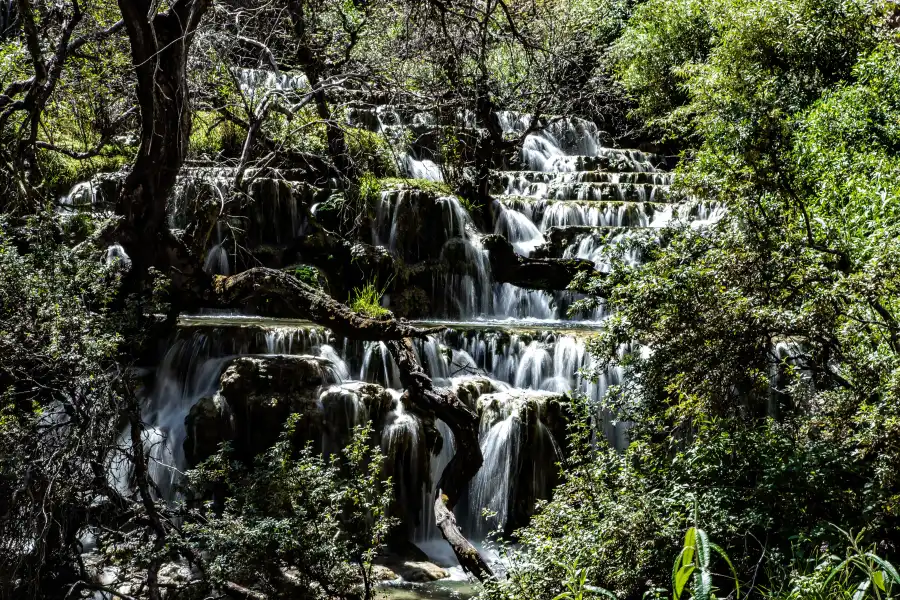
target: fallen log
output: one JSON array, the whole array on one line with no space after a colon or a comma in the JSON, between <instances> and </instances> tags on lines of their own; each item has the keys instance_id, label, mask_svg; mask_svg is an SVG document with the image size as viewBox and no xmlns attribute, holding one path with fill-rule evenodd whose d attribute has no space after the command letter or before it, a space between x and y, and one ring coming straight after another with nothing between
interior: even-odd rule
<instances>
[{"instance_id":1,"label":"fallen log","mask_svg":"<svg viewBox=\"0 0 900 600\"><path fill-rule=\"evenodd\" d=\"M477 550L462 533L452 511L471 480L484 463L478 439L478 416L449 389L435 387L430 377L425 373L416 356L411 339L389 341L387 345L391 354L399 368L401 382L405 389L403 401L432 413L448 425L454 436L457 451L442 473L436 486L434 499L435 521L444 538L450 545L462 567L482 582L494 577L494 573Z\"/></svg>"},{"instance_id":2,"label":"fallen log","mask_svg":"<svg viewBox=\"0 0 900 600\"><path fill-rule=\"evenodd\" d=\"M292 311L295 316L329 328L336 334L364 341L383 341L425 337L436 330L418 328L398 319L374 319L353 311L323 292L280 270L258 267L230 276L217 276L213 282L213 296L208 304L221 308L241 308L251 300L278 300Z\"/></svg>"}]
</instances>

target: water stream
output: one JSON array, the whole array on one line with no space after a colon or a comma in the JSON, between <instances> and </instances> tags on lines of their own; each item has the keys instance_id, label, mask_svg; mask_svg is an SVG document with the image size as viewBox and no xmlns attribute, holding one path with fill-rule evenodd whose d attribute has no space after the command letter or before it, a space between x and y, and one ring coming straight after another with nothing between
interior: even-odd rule
<instances>
[{"instance_id":1,"label":"water stream","mask_svg":"<svg viewBox=\"0 0 900 600\"><path fill-rule=\"evenodd\" d=\"M443 324L445 331L416 342L416 353L437 385L450 386L477 408L481 421L479 437L485 461L457 512L465 532L478 541L492 531L525 524L519 506L550 497L565 446L565 422L559 417L561 394L582 392L597 406L596 425L611 445L621 448L627 444L627 425L598 407L608 388L621 380L615 368L590 381L582 373L593 364L584 342L607 316L602 308L588 314L567 314L577 295L564 290L550 294L494 281L481 237L488 232L506 236L518 253L590 260L602 271L609 269L608 250L639 231L662 226L681 215L709 223L720 216L718 207L675 208L667 159L633 150L610 149L601 143L602 135L592 123L564 118L526 139L520 160L527 170L497 172L494 178L494 221L488 231L481 231L458 197L430 198L415 190L382 193L371 227L372 242L409 261L444 258L456 268L436 277L431 291L433 311L425 325ZM183 447L187 412L200 398L215 394L221 371L234 356L284 354L317 356L329 364L329 382L320 389L320 406L329 431L347 431L369 418L360 397L360 382L376 383L391 391L392 404L380 437L383 452L408 472L398 493L403 505L419 506L410 537L440 562L453 562L442 551L431 508L432 486L454 453L452 435L444 422L433 424L445 440L440 452L423 463L425 424L402 404L398 370L383 343L349 341L313 324L238 315L186 317L173 344L165 352L144 405L144 418L150 426L147 442L154 477L164 494L172 494L186 464ZM274 242L301 232L303 225L295 204L313 192L279 184L272 190L282 198L272 212L247 217L259 220L259 235ZM356 113L356 124L393 136L406 129L434 126L430 118L380 107L368 113ZM399 167L408 177L441 180L437 154L415 147L399 157ZM236 261L219 234L204 266L211 273L230 274ZM242 86L298 87L305 82L248 72L243 75ZM504 112L501 121L510 133L525 130L527 117ZM76 188L65 203L94 202L94 188ZM340 439L322 439L325 451L336 452ZM481 516L484 507L495 513L489 520ZM119 483L127 481L127 473L116 474ZM627 259L637 264L641 257L628 254Z\"/></svg>"}]
</instances>

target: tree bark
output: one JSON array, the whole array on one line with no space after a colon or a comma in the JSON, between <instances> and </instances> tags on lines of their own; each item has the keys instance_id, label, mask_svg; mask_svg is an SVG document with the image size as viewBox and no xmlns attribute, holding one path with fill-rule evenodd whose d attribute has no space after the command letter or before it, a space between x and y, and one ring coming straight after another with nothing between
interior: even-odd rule
<instances>
[{"instance_id":1,"label":"tree bark","mask_svg":"<svg viewBox=\"0 0 900 600\"><path fill-rule=\"evenodd\" d=\"M117 0L130 42L133 63L137 79L137 88L141 117L141 143L135 162L123 185L117 205L117 214L124 218L115 236L131 259L133 277L146 277L150 267L165 268L177 263L179 275L190 277L192 271L200 266L198 261L183 260L188 253L175 242L168 229L166 207L168 199L187 154L191 125L191 113L188 95L187 72L187 58L195 30L209 6L209 0L176 0L166 12L151 14L151 0ZM180 282L174 281L176 289Z\"/></svg>"},{"instance_id":2,"label":"tree bark","mask_svg":"<svg viewBox=\"0 0 900 600\"><path fill-rule=\"evenodd\" d=\"M233 276L216 278L207 306L240 308L249 300L256 299L265 300L278 299L293 310L296 316L329 328L337 334L360 340L385 341L413 337L420 338L436 331L436 329L420 329L396 319L372 319L355 312L326 294L280 270L265 268L254 268Z\"/></svg>"},{"instance_id":3,"label":"tree bark","mask_svg":"<svg viewBox=\"0 0 900 600\"><path fill-rule=\"evenodd\" d=\"M456 453L444 470L435 488L434 508L436 524L452 548L462 567L483 582L494 577L494 573L477 550L463 535L452 511L468 484L482 466L483 460L478 439L478 417L450 390L436 387L420 365L412 346L412 340L408 339L387 342L388 348L399 368L402 384L406 389L403 400L414 406L419 406L446 422L453 434L456 445Z\"/></svg>"}]
</instances>

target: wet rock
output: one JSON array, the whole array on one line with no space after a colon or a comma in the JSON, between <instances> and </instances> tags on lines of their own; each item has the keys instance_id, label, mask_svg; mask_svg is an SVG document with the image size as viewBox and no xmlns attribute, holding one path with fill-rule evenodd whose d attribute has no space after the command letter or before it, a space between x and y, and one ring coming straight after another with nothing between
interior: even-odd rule
<instances>
[{"instance_id":1,"label":"wet rock","mask_svg":"<svg viewBox=\"0 0 900 600\"><path fill-rule=\"evenodd\" d=\"M376 581L393 581L399 578L400 576L390 568L384 565L376 564L372 566L372 578Z\"/></svg>"},{"instance_id":2,"label":"wet rock","mask_svg":"<svg viewBox=\"0 0 900 600\"><path fill-rule=\"evenodd\" d=\"M443 246L451 236L447 232L448 216L444 214L448 209L446 201L441 201L442 195L439 191L413 188L400 184L398 188L385 191L382 195L373 226L376 243L386 244L406 262L415 263L440 257Z\"/></svg>"},{"instance_id":3,"label":"wet rock","mask_svg":"<svg viewBox=\"0 0 900 600\"><path fill-rule=\"evenodd\" d=\"M424 318L430 314L431 304L429 295L420 287L410 287L394 293L391 298L391 307L397 316L409 319L420 319Z\"/></svg>"},{"instance_id":4,"label":"wet rock","mask_svg":"<svg viewBox=\"0 0 900 600\"><path fill-rule=\"evenodd\" d=\"M482 432L489 432L485 442L502 451L514 446L517 450L509 463L501 461L476 476L473 486L475 496L490 495L497 480L507 479L503 484L508 486L507 505L492 507L504 517L504 532L509 534L528 523L537 501L549 499L559 480L558 463L564 459L565 423L563 416L567 404L565 395L552 392L517 389L481 395L477 402Z\"/></svg>"},{"instance_id":5,"label":"wet rock","mask_svg":"<svg viewBox=\"0 0 900 600\"><path fill-rule=\"evenodd\" d=\"M478 400L482 395L498 391L495 382L485 377L477 378L461 378L453 380L453 390L462 402L474 410L477 408Z\"/></svg>"},{"instance_id":6,"label":"wet rock","mask_svg":"<svg viewBox=\"0 0 900 600\"><path fill-rule=\"evenodd\" d=\"M324 450L329 453L339 453L351 440L353 429L370 421L374 424L375 429L372 433L375 439L379 438L381 428L394 403L393 395L380 385L356 381L330 386L320 394L320 406L323 414L322 427Z\"/></svg>"},{"instance_id":7,"label":"wet rock","mask_svg":"<svg viewBox=\"0 0 900 600\"><path fill-rule=\"evenodd\" d=\"M444 569L431 562L423 561L404 561L390 564L390 568L404 580L409 582L418 583L425 583L435 581L449 577L449 573Z\"/></svg>"},{"instance_id":8,"label":"wet rock","mask_svg":"<svg viewBox=\"0 0 900 600\"><path fill-rule=\"evenodd\" d=\"M185 422L187 435L183 446L188 464L193 466L215 453L222 442L230 442L237 458L248 462L270 447L277 439L290 415L299 414L294 433L297 446L313 441L315 447L327 453L337 453L349 443L354 428L370 421L374 424L373 438L378 439L395 402L394 396L380 385L362 382L335 383L348 374L340 371L326 358L302 355L242 356L227 363L219 381L219 388L214 396L202 398L190 410Z\"/></svg>"},{"instance_id":9,"label":"wet rock","mask_svg":"<svg viewBox=\"0 0 900 600\"><path fill-rule=\"evenodd\" d=\"M550 291L566 289L575 277L580 273L597 274L592 262L580 259L559 259L526 257L516 253L510 242L500 235L488 235L483 238L484 247L488 249L492 273L496 281L511 284L529 289Z\"/></svg>"},{"instance_id":10,"label":"wet rock","mask_svg":"<svg viewBox=\"0 0 900 600\"><path fill-rule=\"evenodd\" d=\"M185 422L188 434L184 444L185 455L190 465L196 464L211 455L221 441L230 441L238 457L248 461L272 445L278 437L289 415L296 413L301 415L296 430L299 435L318 428L322 416L318 406L320 387L335 380L332 363L319 357L305 356L273 355L262 357L239 357L229 363L220 378L220 387L214 398L201 400L191 409Z\"/></svg>"},{"instance_id":11,"label":"wet rock","mask_svg":"<svg viewBox=\"0 0 900 600\"><path fill-rule=\"evenodd\" d=\"M184 445L185 457L190 465L195 465L216 452L220 443L233 438L232 425L229 412L220 396L201 398L190 410L185 420L187 435Z\"/></svg>"}]
</instances>

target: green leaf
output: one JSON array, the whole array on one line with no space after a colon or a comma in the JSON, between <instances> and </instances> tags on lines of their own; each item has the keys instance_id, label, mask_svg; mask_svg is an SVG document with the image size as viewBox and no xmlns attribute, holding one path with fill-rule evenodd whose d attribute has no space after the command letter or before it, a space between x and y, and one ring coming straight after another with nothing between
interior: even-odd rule
<instances>
[{"instance_id":1,"label":"green leaf","mask_svg":"<svg viewBox=\"0 0 900 600\"><path fill-rule=\"evenodd\" d=\"M682 564L685 566L692 564L696 545L696 528L691 526L686 533L684 543L682 558Z\"/></svg>"},{"instance_id":2,"label":"green leaf","mask_svg":"<svg viewBox=\"0 0 900 600\"><path fill-rule=\"evenodd\" d=\"M712 592L712 577L709 571L701 570L699 574L694 592L694 600L709 600Z\"/></svg>"},{"instance_id":3,"label":"green leaf","mask_svg":"<svg viewBox=\"0 0 900 600\"><path fill-rule=\"evenodd\" d=\"M674 592L675 600L679 599L687 582L689 581L690 577L696 568L694 565L685 565L680 568L675 575L674 580Z\"/></svg>"},{"instance_id":4,"label":"green leaf","mask_svg":"<svg viewBox=\"0 0 900 600\"><path fill-rule=\"evenodd\" d=\"M566 600L572 597L572 593L567 591L560 594L553 598L553 600Z\"/></svg>"},{"instance_id":5,"label":"green leaf","mask_svg":"<svg viewBox=\"0 0 900 600\"><path fill-rule=\"evenodd\" d=\"M710 558L710 543L706 533L703 529L696 528L697 551L697 555L699 566L704 569L709 568Z\"/></svg>"},{"instance_id":6,"label":"green leaf","mask_svg":"<svg viewBox=\"0 0 900 600\"><path fill-rule=\"evenodd\" d=\"M676 580L677 574L680 569L691 565L682 565L682 558L686 551L686 548L683 548L678 555L673 565L671 577L671 581L673 589L676 587ZM677 600L677 594L676 597Z\"/></svg>"},{"instance_id":7,"label":"green leaf","mask_svg":"<svg viewBox=\"0 0 900 600\"><path fill-rule=\"evenodd\" d=\"M865 556L880 566L884 571L896 584L900 584L900 574L894 566L889 562L872 553L866 553Z\"/></svg>"},{"instance_id":8,"label":"green leaf","mask_svg":"<svg viewBox=\"0 0 900 600\"><path fill-rule=\"evenodd\" d=\"M852 597L852 600L863 600L865 597L869 587L871 584L871 579L866 579L858 585Z\"/></svg>"},{"instance_id":9,"label":"green leaf","mask_svg":"<svg viewBox=\"0 0 900 600\"><path fill-rule=\"evenodd\" d=\"M872 572L872 576L871 577L876 586L882 591L885 591L884 572L877 570Z\"/></svg>"},{"instance_id":10,"label":"green leaf","mask_svg":"<svg viewBox=\"0 0 900 600\"><path fill-rule=\"evenodd\" d=\"M823 584L823 589L828 589L828 586L832 580L840 573L842 572L851 559L849 558L843 561L835 567L833 568Z\"/></svg>"},{"instance_id":11,"label":"green leaf","mask_svg":"<svg viewBox=\"0 0 900 600\"><path fill-rule=\"evenodd\" d=\"M736 592L736 598L740 598L740 588L739 579L736 570L727 554L721 547L714 543L710 542L710 547L722 557L730 568L733 577L735 582Z\"/></svg>"},{"instance_id":12,"label":"green leaf","mask_svg":"<svg viewBox=\"0 0 900 600\"><path fill-rule=\"evenodd\" d=\"M607 589L596 586L590 585L585 585L584 589L592 593L601 595L609 598L612 600L618 600L617 596Z\"/></svg>"}]
</instances>

